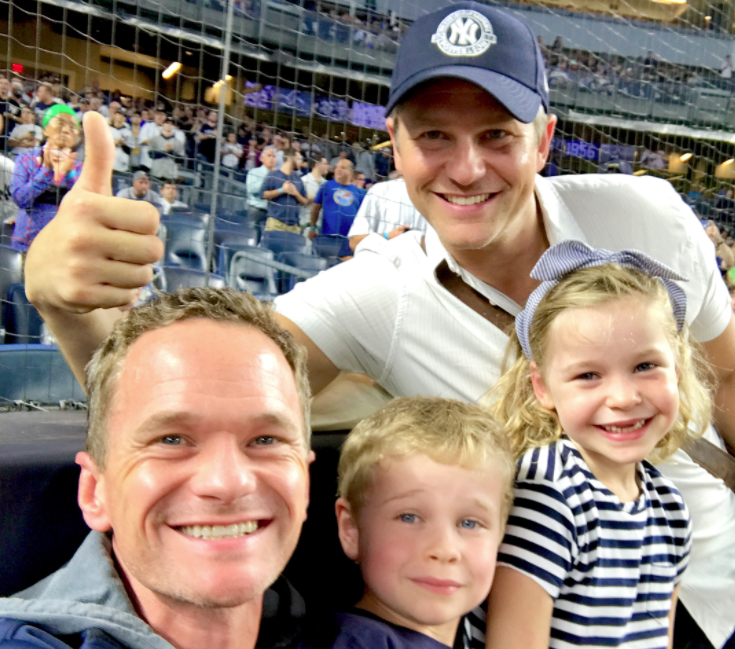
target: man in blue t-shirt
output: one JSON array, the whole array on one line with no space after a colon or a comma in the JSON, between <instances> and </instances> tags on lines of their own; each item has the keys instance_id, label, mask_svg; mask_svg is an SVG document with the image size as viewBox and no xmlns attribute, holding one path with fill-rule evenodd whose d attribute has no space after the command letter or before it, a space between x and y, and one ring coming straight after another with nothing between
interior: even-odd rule
<instances>
[{"instance_id":1,"label":"man in blue t-shirt","mask_svg":"<svg viewBox=\"0 0 735 649\"><path fill-rule=\"evenodd\" d=\"M310 200L304 196L305 190L299 174L296 170L301 164L301 154L289 148L284 153L284 163L281 167L268 173L263 182L262 189L262 197L268 201L267 217L265 231L272 230L288 231L300 234L301 230L299 220L300 207L309 204Z\"/></svg>"},{"instance_id":2,"label":"man in blue t-shirt","mask_svg":"<svg viewBox=\"0 0 735 649\"><path fill-rule=\"evenodd\" d=\"M316 225L321 210L324 209L322 228L322 234L329 235L341 235L346 237L363 200L364 192L352 183L353 173L353 163L347 159L341 159L335 169L334 178L321 186L314 200L311 212L311 223L308 235L312 239L317 233Z\"/></svg>"}]
</instances>

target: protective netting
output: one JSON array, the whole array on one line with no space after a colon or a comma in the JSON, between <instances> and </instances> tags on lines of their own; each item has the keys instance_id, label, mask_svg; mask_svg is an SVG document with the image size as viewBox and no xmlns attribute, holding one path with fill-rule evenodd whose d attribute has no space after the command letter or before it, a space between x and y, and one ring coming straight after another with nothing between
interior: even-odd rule
<instances>
[{"instance_id":1,"label":"protective netting","mask_svg":"<svg viewBox=\"0 0 735 649\"><path fill-rule=\"evenodd\" d=\"M34 236L34 228L22 226L18 211L32 212L37 223L51 217L84 157L83 141L58 149L60 157L76 155L67 178L29 192L29 178L43 166L54 166L43 155L43 111L62 102L78 114L94 109L109 117L117 149L112 191L157 202L163 214L160 235L167 245L154 285L168 290L182 284L226 283L270 299L302 279L352 254L345 235L390 234L399 226L426 227L398 178L386 183L394 167L384 123L390 76L401 37L414 19L449 2L445 0L228 0L0 0L0 109L3 119L0 165L3 223L0 248L1 343L53 343L23 290L22 254ZM715 218L727 231L733 219L735 117L732 62L734 16L731 2L552 0L548 2L496 3L525 18L542 44L549 78L552 110L560 118L546 174L589 173L649 174L669 179L702 219ZM300 204L296 192L308 202L331 174L343 187L320 209ZM270 203L280 206L275 215L296 234L265 232ZM303 177L265 181L265 162L273 156L272 168ZM16 394L0 380L1 399L34 399L33 393ZM343 166L356 173L353 180L341 175ZM42 386L38 399L54 390ZM363 214L353 221L363 201Z\"/></svg>"}]
</instances>

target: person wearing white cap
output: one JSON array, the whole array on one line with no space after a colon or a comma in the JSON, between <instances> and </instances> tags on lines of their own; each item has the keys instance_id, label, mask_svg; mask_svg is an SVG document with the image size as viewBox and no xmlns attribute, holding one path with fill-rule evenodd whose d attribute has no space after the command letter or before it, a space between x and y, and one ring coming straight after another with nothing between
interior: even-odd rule
<instances>
[{"instance_id":1,"label":"person wearing white cap","mask_svg":"<svg viewBox=\"0 0 735 649\"><path fill-rule=\"evenodd\" d=\"M425 234L410 231L389 241L373 233L363 241L354 259L297 285L293 291L275 300L282 324L307 348L310 380L316 393L345 371L369 375L389 396L434 395L477 401L499 377L507 337L505 331L538 284L529 273L549 245L568 239L580 240L595 248L641 250L690 280L682 285L688 299L687 324L718 373L715 426L706 437L722 448L723 438L735 447L735 329L728 292L721 279L705 232L669 183L659 179L596 174L547 178L539 176L546 162L557 118L549 113L549 99L542 55L532 29L509 11L474 2L458 2L418 18L404 36L394 68L386 121L398 169L403 172L410 200L431 226ZM80 189L75 205L97 215L100 230L84 249L66 243L79 217L64 207L29 249L26 288L78 376L124 306L136 300L135 287L147 284L156 249L130 246L130 236L154 236L154 220L142 227L143 214L128 214L127 206ZM681 586L680 600L694 621L686 633L703 631L702 642L721 649L735 632L735 494L680 450L662 470L682 493L693 515L693 554ZM484 641L482 610L472 623L472 636L481 646ZM97 139L92 120L85 140L107 148L107 140ZM97 269L82 276L63 269L81 266ZM345 408L354 417L357 401L345 398ZM59 268L60 256L70 261Z\"/></svg>"}]
</instances>

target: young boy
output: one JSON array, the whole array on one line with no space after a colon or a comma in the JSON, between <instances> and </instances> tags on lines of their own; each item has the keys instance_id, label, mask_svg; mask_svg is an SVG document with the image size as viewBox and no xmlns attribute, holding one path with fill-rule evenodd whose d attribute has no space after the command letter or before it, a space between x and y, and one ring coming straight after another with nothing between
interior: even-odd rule
<instances>
[{"instance_id":1,"label":"young boy","mask_svg":"<svg viewBox=\"0 0 735 649\"><path fill-rule=\"evenodd\" d=\"M346 439L339 463L339 498L335 504L341 543L347 556L359 563L365 586L364 595L352 611L337 614L319 627L309 643L314 647L443 649L454 644L461 618L486 599L493 579L498 548L513 499L514 464L509 445L495 419L480 407L446 399L417 397L397 399L372 416L362 421Z\"/></svg>"}]
</instances>

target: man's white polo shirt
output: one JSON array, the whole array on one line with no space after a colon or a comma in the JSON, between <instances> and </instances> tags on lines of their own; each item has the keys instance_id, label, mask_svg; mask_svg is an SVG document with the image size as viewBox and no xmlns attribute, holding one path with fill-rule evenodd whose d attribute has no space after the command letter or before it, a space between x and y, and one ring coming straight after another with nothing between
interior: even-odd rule
<instances>
[{"instance_id":1,"label":"man's white polo shirt","mask_svg":"<svg viewBox=\"0 0 735 649\"><path fill-rule=\"evenodd\" d=\"M423 251L420 232L409 232L388 242L377 236L368 236L357 248L355 258L296 286L292 292L275 300L277 310L298 325L340 370L368 374L394 396L436 395L476 402L498 378L508 337L444 289L437 281L434 270L443 259L472 286L515 316L522 307L457 266L442 246L435 232L429 227ZM695 216L666 180L594 174L548 179L537 177L536 192L550 244L572 238L606 250L639 249L668 265L690 281L681 284L688 297L687 318L693 336L703 343L721 335L731 318L730 296L719 274L712 245ZM678 485L693 515L695 545L679 596L715 647L720 647L735 628L735 495L679 451L660 469Z\"/></svg>"}]
</instances>

